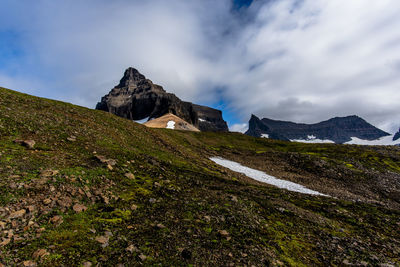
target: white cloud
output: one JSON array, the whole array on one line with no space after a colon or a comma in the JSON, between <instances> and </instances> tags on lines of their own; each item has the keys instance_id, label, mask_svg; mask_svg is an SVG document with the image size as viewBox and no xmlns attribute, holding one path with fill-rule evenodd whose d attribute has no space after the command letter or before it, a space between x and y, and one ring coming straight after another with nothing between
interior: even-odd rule
<instances>
[{"instance_id":1,"label":"white cloud","mask_svg":"<svg viewBox=\"0 0 400 267\"><path fill-rule=\"evenodd\" d=\"M236 132L245 133L248 129L248 123L241 123L239 124L234 124L229 126L229 130L232 132Z\"/></svg>"},{"instance_id":2,"label":"white cloud","mask_svg":"<svg viewBox=\"0 0 400 267\"><path fill-rule=\"evenodd\" d=\"M230 1L192 0L112 1L92 0L75 2L42 0L43 1L4 1L5 8L0 9L0 31L12 30L18 32L24 55L8 69L3 65L0 69L3 76L8 72L20 80L20 87L14 89L26 91L31 81L38 95L60 99L91 107L110 89L115 85L126 67L134 66L155 82L160 84L183 99L200 102L213 102L222 97L230 111L234 111L243 123L247 121L252 113L262 117L307 122L317 122L331 117L356 114L386 130L393 131L400 126L400 115L398 111L400 80L400 16L400 2L393 0L368 1L362 0L305 0L255 1L249 9L239 14L230 10Z\"/></svg>"}]
</instances>

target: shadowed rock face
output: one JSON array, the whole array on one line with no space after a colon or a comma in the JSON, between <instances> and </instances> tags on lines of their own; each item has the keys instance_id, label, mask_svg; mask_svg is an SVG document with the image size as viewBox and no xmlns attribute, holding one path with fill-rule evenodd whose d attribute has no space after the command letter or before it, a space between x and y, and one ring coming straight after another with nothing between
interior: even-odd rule
<instances>
[{"instance_id":1,"label":"shadowed rock face","mask_svg":"<svg viewBox=\"0 0 400 267\"><path fill-rule=\"evenodd\" d=\"M171 113L179 117L203 131L228 131L227 123L223 120L221 111L204 106L197 105L183 101L173 94L166 92L161 86L157 85L133 68L128 68L125 72L119 84L110 91L109 94L105 95L97 105L95 109L103 110L114 114L118 116L133 120L140 120L146 118L157 118L169 113Z\"/></svg>"},{"instance_id":2,"label":"shadowed rock face","mask_svg":"<svg viewBox=\"0 0 400 267\"><path fill-rule=\"evenodd\" d=\"M394 135L393 140L394 141L398 140L400 137L400 128L399 131Z\"/></svg>"},{"instance_id":3,"label":"shadowed rock face","mask_svg":"<svg viewBox=\"0 0 400 267\"><path fill-rule=\"evenodd\" d=\"M373 126L361 118L357 116L339 117L333 118L329 120L314 124L303 124L284 121L273 120L265 118L261 120L255 116L253 114L249 122L249 130L245 133L248 135L259 137L263 134L268 134L269 138L281 140L291 140L300 139L307 140L311 136L317 139L326 140L331 140L336 143L343 143L351 141L351 137L356 137L365 140L375 140L381 137L391 135Z\"/></svg>"}]
</instances>

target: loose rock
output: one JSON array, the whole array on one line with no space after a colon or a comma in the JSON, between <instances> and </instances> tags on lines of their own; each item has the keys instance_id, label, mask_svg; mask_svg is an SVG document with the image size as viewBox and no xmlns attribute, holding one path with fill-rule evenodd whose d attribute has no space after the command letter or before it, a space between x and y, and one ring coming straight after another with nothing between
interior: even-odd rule
<instances>
[{"instance_id":1,"label":"loose rock","mask_svg":"<svg viewBox=\"0 0 400 267\"><path fill-rule=\"evenodd\" d=\"M30 260L25 261L23 262L23 266L28 267L35 267L38 265L36 263Z\"/></svg>"},{"instance_id":2,"label":"loose rock","mask_svg":"<svg viewBox=\"0 0 400 267\"><path fill-rule=\"evenodd\" d=\"M83 211L87 210L87 207L81 204L76 204L73 206L73 210L78 213L82 212Z\"/></svg>"},{"instance_id":3,"label":"loose rock","mask_svg":"<svg viewBox=\"0 0 400 267\"><path fill-rule=\"evenodd\" d=\"M34 252L32 256L34 259L38 259L43 257L44 256L48 255L50 254L46 251L48 250L42 249L38 249L38 250Z\"/></svg>"},{"instance_id":4,"label":"loose rock","mask_svg":"<svg viewBox=\"0 0 400 267\"><path fill-rule=\"evenodd\" d=\"M14 142L22 145L30 149L33 149L36 143L34 140L25 140L17 139L15 140L14 141Z\"/></svg>"},{"instance_id":5,"label":"loose rock","mask_svg":"<svg viewBox=\"0 0 400 267\"><path fill-rule=\"evenodd\" d=\"M21 209L21 210L14 212L9 215L9 219L13 219L23 217L21 216L25 215L26 211L25 209Z\"/></svg>"},{"instance_id":6,"label":"loose rock","mask_svg":"<svg viewBox=\"0 0 400 267\"><path fill-rule=\"evenodd\" d=\"M126 177L129 179L135 179L135 178L134 174L133 174L129 172L130 173L126 173L125 176Z\"/></svg>"}]
</instances>

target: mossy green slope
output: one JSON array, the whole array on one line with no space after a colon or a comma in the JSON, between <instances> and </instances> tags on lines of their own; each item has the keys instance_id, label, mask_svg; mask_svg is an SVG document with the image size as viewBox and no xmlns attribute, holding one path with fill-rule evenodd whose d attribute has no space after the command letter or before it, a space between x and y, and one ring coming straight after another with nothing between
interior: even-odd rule
<instances>
[{"instance_id":1,"label":"mossy green slope","mask_svg":"<svg viewBox=\"0 0 400 267\"><path fill-rule=\"evenodd\" d=\"M286 265L296 266L357 264L374 265L381 263L400 264L399 201L395 191L387 191L385 186L351 188L352 184L359 185L399 177L399 151L395 148L370 148L351 146L308 145L264 140L233 133L194 133L160 129L151 129L107 113L47 99L39 98L0 88L0 225L1 231L0 263L9 266L34 263L40 266L77 266L87 264L106 266L165 265L169 266ZM316 197L290 192L251 181L240 175L215 165L207 157L216 155L223 156L292 180L334 195L342 188L348 188L348 194L334 198ZM16 139L36 141L34 148L30 149L14 142ZM337 185L337 190L325 191L318 179L323 179L324 183Z\"/></svg>"}]
</instances>

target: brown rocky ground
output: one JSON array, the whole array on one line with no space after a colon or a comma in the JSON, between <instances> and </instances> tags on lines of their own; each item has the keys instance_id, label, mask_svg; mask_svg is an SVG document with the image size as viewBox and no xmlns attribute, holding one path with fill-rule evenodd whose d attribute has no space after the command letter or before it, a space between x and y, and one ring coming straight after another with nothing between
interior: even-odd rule
<instances>
[{"instance_id":1,"label":"brown rocky ground","mask_svg":"<svg viewBox=\"0 0 400 267\"><path fill-rule=\"evenodd\" d=\"M212 133L151 129L101 111L96 111L60 102L30 96L0 88L0 263L7 266L129 266L144 265L239 266L337 266L398 266L400 251L398 181L400 169L398 148L302 144L272 141L231 133ZM207 157L218 155L264 171L273 175L300 183L334 197L317 197L291 192L256 182L214 164Z\"/></svg>"}]
</instances>

